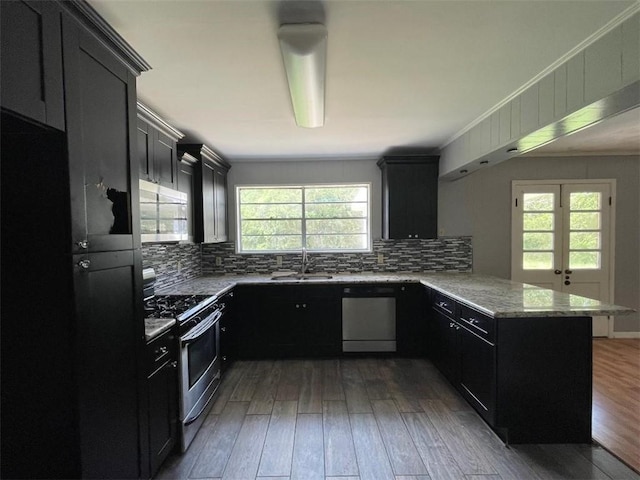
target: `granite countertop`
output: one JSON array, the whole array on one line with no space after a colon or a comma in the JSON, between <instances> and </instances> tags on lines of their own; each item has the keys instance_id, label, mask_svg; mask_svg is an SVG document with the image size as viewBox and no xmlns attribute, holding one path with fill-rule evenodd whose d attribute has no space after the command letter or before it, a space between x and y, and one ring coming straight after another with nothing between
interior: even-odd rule
<instances>
[{"instance_id":1,"label":"granite countertop","mask_svg":"<svg viewBox=\"0 0 640 480\"><path fill-rule=\"evenodd\" d=\"M585 316L630 314L635 311L631 308L603 303L592 299L546 289L485 275L453 273L382 273L338 274L329 279L325 278L312 278L303 280L292 278L272 280L271 276L247 275L206 276L196 278L159 290L156 294L200 294L221 295L238 285L282 285L325 284L384 283L420 283L446 294L467 305L496 318Z\"/></svg>"},{"instance_id":2,"label":"granite countertop","mask_svg":"<svg viewBox=\"0 0 640 480\"><path fill-rule=\"evenodd\" d=\"M177 321L173 318L146 318L145 321L145 338L147 342L148 342L172 327Z\"/></svg>"}]
</instances>

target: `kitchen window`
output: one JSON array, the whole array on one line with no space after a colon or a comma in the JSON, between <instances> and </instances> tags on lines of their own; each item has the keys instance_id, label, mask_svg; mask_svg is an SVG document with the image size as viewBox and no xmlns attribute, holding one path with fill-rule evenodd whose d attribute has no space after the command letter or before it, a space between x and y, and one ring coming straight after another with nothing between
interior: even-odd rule
<instances>
[{"instance_id":1,"label":"kitchen window","mask_svg":"<svg viewBox=\"0 0 640 480\"><path fill-rule=\"evenodd\" d=\"M285 186L236 186L236 198L238 225L237 248L239 253L273 252L299 251L303 247L311 251L370 251L370 184L332 184L328 185Z\"/></svg>"}]
</instances>

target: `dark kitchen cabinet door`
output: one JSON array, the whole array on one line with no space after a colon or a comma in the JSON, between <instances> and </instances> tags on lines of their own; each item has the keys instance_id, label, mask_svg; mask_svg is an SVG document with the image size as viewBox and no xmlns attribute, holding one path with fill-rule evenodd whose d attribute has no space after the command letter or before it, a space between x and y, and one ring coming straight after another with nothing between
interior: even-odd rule
<instances>
[{"instance_id":1,"label":"dark kitchen cabinet door","mask_svg":"<svg viewBox=\"0 0 640 480\"><path fill-rule=\"evenodd\" d=\"M423 285L417 284L408 284L398 286L396 300L396 331L397 353L403 356L418 357L427 355L427 322L426 318L427 298L428 294Z\"/></svg>"},{"instance_id":2,"label":"dark kitchen cabinet door","mask_svg":"<svg viewBox=\"0 0 640 480\"><path fill-rule=\"evenodd\" d=\"M75 361L78 390L78 412L82 478L138 478L140 469L138 452L140 443L139 413L144 365L141 353L144 349L144 327L141 314L142 304L140 296L142 275L140 251L125 251L105 252L74 256L74 273L73 278L77 315L75 327Z\"/></svg>"},{"instance_id":3,"label":"dark kitchen cabinet door","mask_svg":"<svg viewBox=\"0 0 640 480\"><path fill-rule=\"evenodd\" d=\"M232 291L224 295L219 299L218 303L225 303L225 308L224 313L220 321L220 345L221 365L222 375L225 373L237 357L237 350L238 332L235 308L235 292Z\"/></svg>"},{"instance_id":4,"label":"dark kitchen cabinet door","mask_svg":"<svg viewBox=\"0 0 640 480\"><path fill-rule=\"evenodd\" d=\"M228 237L227 231L228 227L227 198L227 174L230 168L227 162L205 145L201 144L178 144L178 152L179 158L183 159L186 154L197 162L194 166L194 222L193 229L195 242L204 243L217 243L227 241Z\"/></svg>"},{"instance_id":5,"label":"dark kitchen cabinet door","mask_svg":"<svg viewBox=\"0 0 640 480\"><path fill-rule=\"evenodd\" d=\"M138 102L137 136L139 172L140 179L148 181L173 189L178 189L178 160L176 143L184 135L171 126L145 105Z\"/></svg>"},{"instance_id":6,"label":"dark kitchen cabinet door","mask_svg":"<svg viewBox=\"0 0 640 480\"><path fill-rule=\"evenodd\" d=\"M430 356L433 363L452 384L457 387L459 382L459 340L456 329L460 328L458 324L440 311L434 309L432 310L429 333Z\"/></svg>"},{"instance_id":7,"label":"dark kitchen cabinet door","mask_svg":"<svg viewBox=\"0 0 640 480\"><path fill-rule=\"evenodd\" d=\"M186 159L187 155L183 155L178 165L177 189L187 195L187 227L188 237L190 242L194 242L194 217L195 185L195 176L194 165L196 162L194 158Z\"/></svg>"},{"instance_id":8,"label":"dark kitchen cabinet door","mask_svg":"<svg viewBox=\"0 0 640 480\"><path fill-rule=\"evenodd\" d=\"M493 425L495 421L496 375L496 347L462 326L457 331L459 338L459 364L460 370L459 379L461 392L487 422Z\"/></svg>"},{"instance_id":9,"label":"dark kitchen cabinet door","mask_svg":"<svg viewBox=\"0 0 640 480\"><path fill-rule=\"evenodd\" d=\"M139 222L132 220L139 218L138 191L137 169L135 165L136 133L135 115L136 107L136 84L134 74L91 34L85 30L73 19L65 15L63 19L63 36L67 125L73 249L74 253L131 249L140 247Z\"/></svg>"},{"instance_id":10,"label":"dark kitchen cabinet door","mask_svg":"<svg viewBox=\"0 0 640 480\"><path fill-rule=\"evenodd\" d=\"M174 331L170 330L148 342L147 353L149 365L148 369L149 375L147 383L148 389L148 398L147 405L148 411L149 473L148 478L154 477L161 465L174 448L178 440L178 381L177 358L177 343Z\"/></svg>"},{"instance_id":11,"label":"dark kitchen cabinet door","mask_svg":"<svg viewBox=\"0 0 640 480\"><path fill-rule=\"evenodd\" d=\"M383 205L383 239L406 239L437 238L437 208L438 168L439 156L388 156L383 158L377 163L382 171Z\"/></svg>"},{"instance_id":12,"label":"dark kitchen cabinet door","mask_svg":"<svg viewBox=\"0 0 640 480\"><path fill-rule=\"evenodd\" d=\"M333 356L341 353L341 310L340 289L327 286L281 286L256 287L242 287L238 293L238 313L241 329L239 336L239 356L246 358L256 358L265 357L276 358Z\"/></svg>"},{"instance_id":13,"label":"dark kitchen cabinet door","mask_svg":"<svg viewBox=\"0 0 640 480\"><path fill-rule=\"evenodd\" d=\"M60 26L60 6L53 1L27 1L17 0L0 2L1 29L0 30L2 50L0 57L1 61L1 106L28 118L60 130L65 130L61 35Z\"/></svg>"}]
</instances>

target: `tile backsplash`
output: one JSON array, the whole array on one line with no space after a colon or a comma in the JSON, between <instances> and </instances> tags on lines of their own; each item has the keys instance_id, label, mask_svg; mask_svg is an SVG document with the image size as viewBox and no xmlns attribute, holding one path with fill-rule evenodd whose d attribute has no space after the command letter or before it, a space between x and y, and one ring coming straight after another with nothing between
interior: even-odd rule
<instances>
[{"instance_id":1,"label":"tile backsplash","mask_svg":"<svg viewBox=\"0 0 640 480\"><path fill-rule=\"evenodd\" d=\"M438 272L443 271L472 272L472 237L446 237L437 239L374 240L372 253L309 253L310 270L315 272L338 273L386 272ZM301 254L235 254L235 245L231 242L214 244L171 244L165 243L143 244L142 249L143 266L155 268L157 278L156 289L176 284L188 279L204 275L270 274L275 271L284 270L300 270ZM277 264L279 255L282 259L282 265Z\"/></svg>"},{"instance_id":2,"label":"tile backsplash","mask_svg":"<svg viewBox=\"0 0 640 480\"><path fill-rule=\"evenodd\" d=\"M374 240L372 253L309 253L310 270L315 272L338 273L386 272L438 272L443 271L472 272L472 237L445 237L436 239ZM230 243L202 244L202 275L225 274L267 274L281 270L300 270L301 254L235 254L235 244ZM278 265L278 257L281 257L281 265Z\"/></svg>"},{"instance_id":3,"label":"tile backsplash","mask_svg":"<svg viewBox=\"0 0 640 480\"><path fill-rule=\"evenodd\" d=\"M200 276L202 275L201 248L200 244L146 243L142 245L142 262L144 268L154 268L157 276L156 289L176 284L188 279Z\"/></svg>"}]
</instances>

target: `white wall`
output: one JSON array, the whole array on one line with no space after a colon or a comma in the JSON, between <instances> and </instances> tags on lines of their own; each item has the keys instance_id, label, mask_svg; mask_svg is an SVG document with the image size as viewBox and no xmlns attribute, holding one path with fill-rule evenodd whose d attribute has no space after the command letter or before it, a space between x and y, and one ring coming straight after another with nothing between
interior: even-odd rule
<instances>
[{"instance_id":1,"label":"white wall","mask_svg":"<svg viewBox=\"0 0 640 480\"><path fill-rule=\"evenodd\" d=\"M615 303L640 309L640 246L640 156L623 156L595 157L525 157L515 158L486 169L481 170L459 180L451 182L439 182L439 228L446 236L473 235L473 272L510 278L511 180L566 179L606 179L613 178L617 180L616 236L615 255ZM636 315L616 317L614 331L640 331L640 318Z\"/></svg>"},{"instance_id":2,"label":"white wall","mask_svg":"<svg viewBox=\"0 0 640 480\"><path fill-rule=\"evenodd\" d=\"M252 162L237 162L233 164L228 176L229 198L229 219L230 241L235 241L236 235L236 213L235 190L236 185L282 185L336 183L344 182L349 183L371 183L371 217L372 239L379 239L381 235L381 172L376 163L377 159L369 160L333 160L315 161L309 160L276 162L267 160Z\"/></svg>"}]
</instances>

